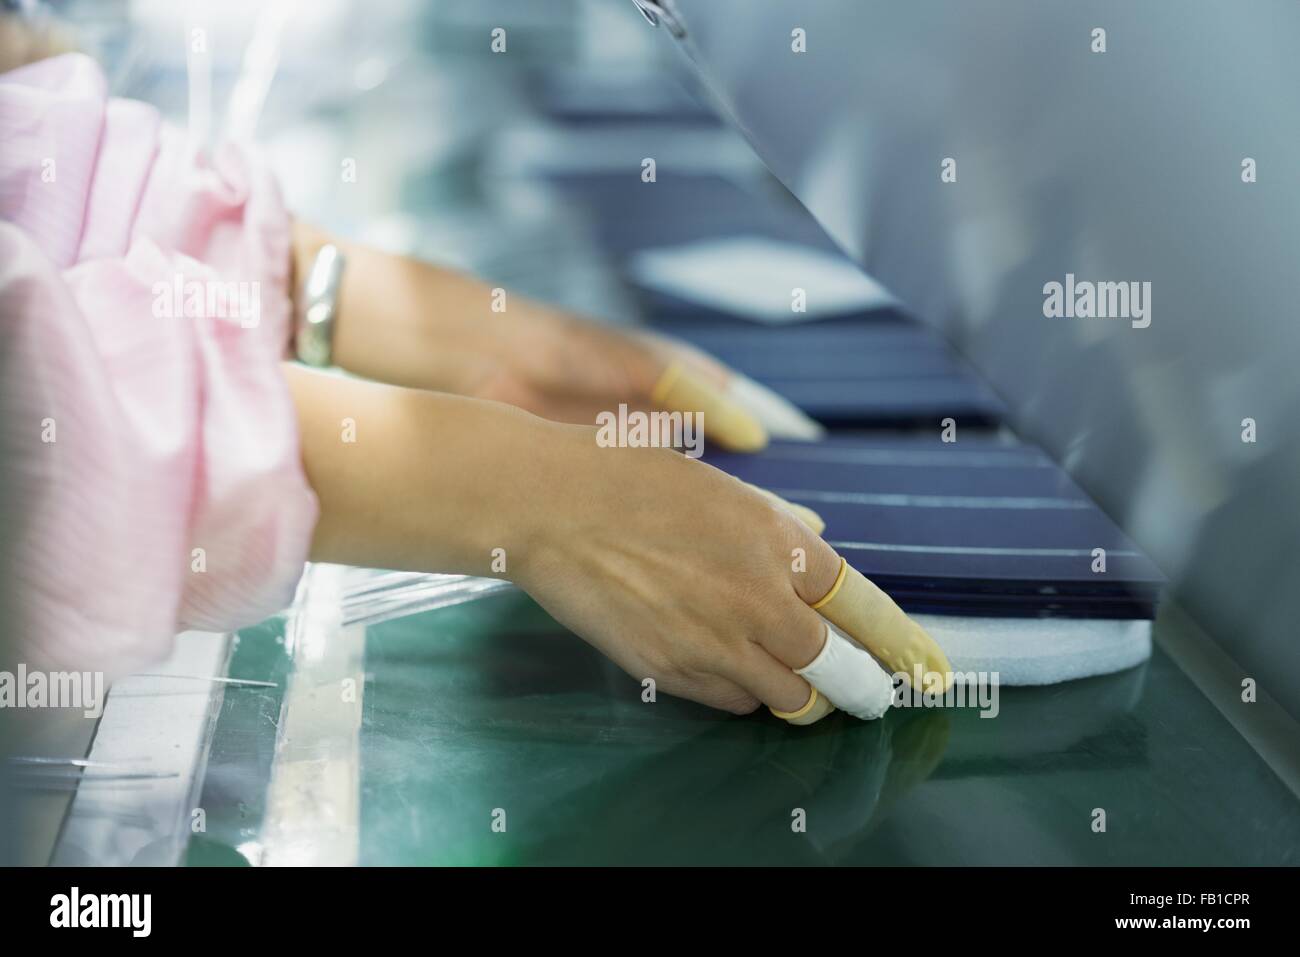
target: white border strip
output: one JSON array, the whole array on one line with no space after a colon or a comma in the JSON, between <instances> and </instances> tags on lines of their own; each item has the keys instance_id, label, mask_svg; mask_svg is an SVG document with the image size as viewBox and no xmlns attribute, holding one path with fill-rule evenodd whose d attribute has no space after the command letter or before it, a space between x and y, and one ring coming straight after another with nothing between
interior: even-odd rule
<instances>
[{"instance_id":1,"label":"white border strip","mask_svg":"<svg viewBox=\"0 0 1300 957\"><path fill-rule=\"evenodd\" d=\"M283 700L263 828L261 864L269 866L349 866L357 864L359 851L360 753L359 737L364 689L364 625L343 625L342 598L345 569L339 565L309 565L285 630L294 665Z\"/></svg>"},{"instance_id":2,"label":"white border strip","mask_svg":"<svg viewBox=\"0 0 1300 957\"><path fill-rule=\"evenodd\" d=\"M125 766L165 777L116 782L78 788L50 861L52 865L163 866L179 864L189 841L212 734L225 691L222 683L192 680L197 676L221 676L227 671L230 645L229 634L186 632L178 635L172 656L150 676L119 680L111 691L88 757L92 761ZM172 671L180 677L166 677Z\"/></svg>"}]
</instances>

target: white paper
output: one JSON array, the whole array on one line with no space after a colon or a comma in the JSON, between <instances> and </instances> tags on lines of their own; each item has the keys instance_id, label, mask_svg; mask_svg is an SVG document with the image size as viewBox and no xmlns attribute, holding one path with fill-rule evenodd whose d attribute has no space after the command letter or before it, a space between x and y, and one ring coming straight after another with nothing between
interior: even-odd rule
<instances>
[{"instance_id":1,"label":"white paper","mask_svg":"<svg viewBox=\"0 0 1300 957\"><path fill-rule=\"evenodd\" d=\"M809 246L787 243L758 236L740 236L703 240L681 245L646 250L634 256L629 267L634 280L647 288L759 322L774 324L796 323L829 315L886 306L896 301L883 286L859 270L850 260ZM806 312L797 312L792 309L794 289L805 290Z\"/></svg>"}]
</instances>

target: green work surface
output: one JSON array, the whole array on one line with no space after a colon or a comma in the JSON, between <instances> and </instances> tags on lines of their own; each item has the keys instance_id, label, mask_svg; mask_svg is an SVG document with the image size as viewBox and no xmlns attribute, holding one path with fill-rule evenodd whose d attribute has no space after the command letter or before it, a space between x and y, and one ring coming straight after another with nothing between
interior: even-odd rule
<instances>
[{"instance_id":1,"label":"green work surface","mask_svg":"<svg viewBox=\"0 0 1300 957\"><path fill-rule=\"evenodd\" d=\"M368 627L361 746L360 861L367 864L1293 864L1300 860L1300 802L1163 652L1127 673L1044 688L1001 689L998 717L984 719L973 709L899 710L868 724L838 713L810 728L794 728L764 713L738 719L666 696L647 704L640 685L553 621L524 596L510 594ZM264 738L277 701L273 694L229 695L219 721L203 800L215 825L191 851L190 863L223 863L240 844L255 845L268 750ZM244 633L232 666L247 678L260 668L280 668L274 623ZM1105 832L1094 830L1098 808L1105 812Z\"/></svg>"}]
</instances>

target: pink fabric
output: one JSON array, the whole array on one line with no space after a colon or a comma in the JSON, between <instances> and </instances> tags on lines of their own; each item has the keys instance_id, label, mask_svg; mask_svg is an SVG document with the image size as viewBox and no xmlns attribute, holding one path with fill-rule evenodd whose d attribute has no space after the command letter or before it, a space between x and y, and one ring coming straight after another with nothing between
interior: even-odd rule
<instances>
[{"instance_id":1,"label":"pink fabric","mask_svg":"<svg viewBox=\"0 0 1300 957\"><path fill-rule=\"evenodd\" d=\"M209 161L190 157L182 134L163 127L155 110L139 103L107 98L103 74L89 58L71 53L0 76L0 336L5 380L0 428L6 473L20 504L8 542L24 660L47 667L126 673L167 655L177 629L225 630L252 623L288 604L308 550L318 506L301 468L295 414L279 364L289 339L289 217L271 176L240 150L224 146Z\"/></svg>"}]
</instances>

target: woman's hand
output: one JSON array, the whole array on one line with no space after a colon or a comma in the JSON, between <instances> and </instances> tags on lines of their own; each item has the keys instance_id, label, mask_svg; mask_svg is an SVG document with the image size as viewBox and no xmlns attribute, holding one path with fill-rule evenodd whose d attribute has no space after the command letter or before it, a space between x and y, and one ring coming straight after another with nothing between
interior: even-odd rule
<instances>
[{"instance_id":1,"label":"woman's hand","mask_svg":"<svg viewBox=\"0 0 1300 957\"><path fill-rule=\"evenodd\" d=\"M594 645L640 682L652 677L658 690L736 713L748 713L763 703L783 712L798 712L810 698L809 684L792 670L811 663L823 646L826 626L809 605L830 591L839 570L839 557L803 522L757 490L705 464L664 450L597 447L590 429L566 429L551 442L570 473L534 534L532 549L514 579L562 623Z\"/></svg>"},{"instance_id":2,"label":"woman's hand","mask_svg":"<svg viewBox=\"0 0 1300 957\"><path fill-rule=\"evenodd\" d=\"M299 409L305 469L322 507L312 547L312 559L386 568L491 575L516 581L561 622L614 660L639 682L652 677L659 690L739 713L762 704L795 713L812 701L809 683L793 672L817 658L827 640L826 625L810 605L846 584L836 552L778 500L709 466L669 450L601 447L596 428L556 424L497 403L384 386L291 368L286 371ZM896 671L912 663L946 670L942 655L926 658L934 644L884 595L861 578L844 616L822 611ZM345 421L352 441L339 436Z\"/></svg>"},{"instance_id":3,"label":"woman's hand","mask_svg":"<svg viewBox=\"0 0 1300 957\"><path fill-rule=\"evenodd\" d=\"M733 450L752 451L764 447L769 434L764 422L780 422L787 431L813 438L820 429L798 411L694 348L670 339L606 326L488 286L467 276L329 237L302 224L295 225L295 263L300 275L324 241L337 242L347 259L335 332L335 360L345 369L383 382L505 402L552 420L592 425L598 412L615 412L621 403L631 410L662 409L703 414L705 436Z\"/></svg>"}]
</instances>

